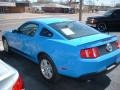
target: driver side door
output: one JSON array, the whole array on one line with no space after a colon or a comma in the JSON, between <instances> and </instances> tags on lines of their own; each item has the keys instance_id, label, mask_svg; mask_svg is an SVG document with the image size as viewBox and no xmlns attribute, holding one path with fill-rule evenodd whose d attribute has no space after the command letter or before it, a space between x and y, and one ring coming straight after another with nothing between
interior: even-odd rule
<instances>
[{"instance_id":1,"label":"driver side door","mask_svg":"<svg viewBox=\"0 0 120 90\"><path fill-rule=\"evenodd\" d=\"M18 36L18 41L15 41L21 43L18 45L16 45L16 49L17 47L19 51L24 55L29 58L31 59L29 60L35 60L35 54L37 50L36 46L37 44L37 40L36 42L37 38L36 40L37 36L37 33L39 28L39 24L35 22L29 22L25 24L18 29L19 37ZM19 46L20 45L22 46Z\"/></svg>"},{"instance_id":2,"label":"driver side door","mask_svg":"<svg viewBox=\"0 0 120 90\"><path fill-rule=\"evenodd\" d=\"M110 30L115 31L116 31L120 29L120 10L115 10L117 11L114 11L111 17L110 28Z\"/></svg>"},{"instance_id":3,"label":"driver side door","mask_svg":"<svg viewBox=\"0 0 120 90\"><path fill-rule=\"evenodd\" d=\"M18 30L13 31L11 35L9 36L12 38L9 38L11 42L10 41L10 46L11 46L15 49L21 52L25 53L29 52L27 53L32 54L28 51L26 51L28 47L25 45L29 45L27 44L31 45L35 35L34 35L37 29L38 29L38 25L34 24L36 23L29 22L27 23L26 23L19 27Z\"/></svg>"}]
</instances>

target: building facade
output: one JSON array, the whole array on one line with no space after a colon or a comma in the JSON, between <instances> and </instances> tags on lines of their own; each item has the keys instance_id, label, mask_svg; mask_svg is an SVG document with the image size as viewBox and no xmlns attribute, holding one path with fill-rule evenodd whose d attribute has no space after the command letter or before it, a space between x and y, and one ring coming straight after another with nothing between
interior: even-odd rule
<instances>
[{"instance_id":1,"label":"building facade","mask_svg":"<svg viewBox=\"0 0 120 90\"><path fill-rule=\"evenodd\" d=\"M0 0L0 13L20 13L25 12L25 7L29 7L29 2L16 2L16 0Z\"/></svg>"},{"instance_id":2,"label":"building facade","mask_svg":"<svg viewBox=\"0 0 120 90\"><path fill-rule=\"evenodd\" d=\"M4 2L1 0L0 1L0 13L4 13L8 12L8 9L12 7L16 7L16 6L15 2L5 2L4 0Z\"/></svg>"}]
</instances>

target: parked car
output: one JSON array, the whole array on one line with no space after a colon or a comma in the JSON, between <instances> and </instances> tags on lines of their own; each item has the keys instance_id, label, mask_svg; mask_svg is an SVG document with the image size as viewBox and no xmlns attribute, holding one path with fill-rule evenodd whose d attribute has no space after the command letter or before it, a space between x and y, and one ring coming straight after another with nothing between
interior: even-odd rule
<instances>
[{"instance_id":1,"label":"parked car","mask_svg":"<svg viewBox=\"0 0 120 90\"><path fill-rule=\"evenodd\" d=\"M87 22L86 23L91 26L102 32L109 31L120 31L120 9L111 9L107 11L106 10L105 14L104 14L101 16L97 16L89 17L87 18Z\"/></svg>"},{"instance_id":2,"label":"parked car","mask_svg":"<svg viewBox=\"0 0 120 90\"><path fill-rule=\"evenodd\" d=\"M26 90L24 88L24 84L22 79L17 71L13 68L7 64L5 63L1 60L0 61L0 90Z\"/></svg>"},{"instance_id":3,"label":"parked car","mask_svg":"<svg viewBox=\"0 0 120 90\"><path fill-rule=\"evenodd\" d=\"M2 37L4 49L7 53L11 50L24 56L28 58L32 61L38 64L39 64L41 74L45 80L50 81L55 81L58 79L59 75L63 75L75 78L79 78L88 75L88 76L92 74L101 74L101 73L110 71L117 66L120 61L120 44L117 40L117 38L118 37L105 34L103 34L92 28L78 21L71 20L67 19L57 18L44 18L40 19L37 19L29 21L25 23L16 30L5 32L3 36Z\"/></svg>"},{"instance_id":4,"label":"parked car","mask_svg":"<svg viewBox=\"0 0 120 90\"><path fill-rule=\"evenodd\" d=\"M41 9L42 8L37 7L33 9L35 10L32 12L37 13L41 13L41 14L45 12Z\"/></svg>"}]
</instances>

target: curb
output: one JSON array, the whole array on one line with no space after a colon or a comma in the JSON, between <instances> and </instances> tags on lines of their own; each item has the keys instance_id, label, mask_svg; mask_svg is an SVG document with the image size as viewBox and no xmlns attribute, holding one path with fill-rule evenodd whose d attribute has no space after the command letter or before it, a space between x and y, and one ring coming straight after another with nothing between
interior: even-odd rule
<instances>
[{"instance_id":1,"label":"curb","mask_svg":"<svg viewBox=\"0 0 120 90\"><path fill-rule=\"evenodd\" d=\"M0 21L4 21L11 20L18 20L31 19L42 18L44 17L27 17L25 18L18 18L14 19L16 18L6 19L0 19Z\"/></svg>"},{"instance_id":2,"label":"curb","mask_svg":"<svg viewBox=\"0 0 120 90\"><path fill-rule=\"evenodd\" d=\"M11 20L20 20L29 19L42 18L53 17L53 15L49 14L51 15L47 14L44 14L47 16L43 16L33 17L27 17L23 18L25 17L21 18L14 18L4 19L0 19L0 21L4 21ZM62 13L60 16L64 16ZM57 16L58 15L54 16L57 17Z\"/></svg>"}]
</instances>

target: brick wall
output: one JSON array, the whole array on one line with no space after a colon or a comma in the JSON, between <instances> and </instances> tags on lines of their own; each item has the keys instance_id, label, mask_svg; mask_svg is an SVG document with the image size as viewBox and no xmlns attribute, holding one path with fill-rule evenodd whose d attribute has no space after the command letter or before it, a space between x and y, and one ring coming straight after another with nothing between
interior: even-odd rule
<instances>
[{"instance_id":1,"label":"brick wall","mask_svg":"<svg viewBox=\"0 0 120 90\"><path fill-rule=\"evenodd\" d=\"M21 13L25 12L25 7L8 7L6 12L9 13Z\"/></svg>"}]
</instances>

